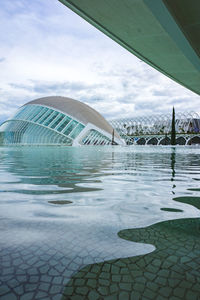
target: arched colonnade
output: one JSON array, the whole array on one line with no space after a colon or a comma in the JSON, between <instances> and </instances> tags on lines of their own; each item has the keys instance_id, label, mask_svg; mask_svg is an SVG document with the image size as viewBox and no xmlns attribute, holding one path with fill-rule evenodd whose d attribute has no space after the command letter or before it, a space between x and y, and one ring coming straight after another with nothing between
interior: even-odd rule
<instances>
[{"instance_id":1,"label":"arched colonnade","mask_svg":"<svg viewBox=\"0 0 200 300\"><path fill-rule=\"evenodd\" d=\"M147 145L169 145L171 144L171 140L170 137L163 136L155 137L157 136L151 137L147 136L143 136L141 137L130 137L127 139L126 140L127 144ZM200 135L194 135L190 136L177 136L176 140L176 144L179 145L185 145L200 144Z\"/></svg>"}]
</instances>

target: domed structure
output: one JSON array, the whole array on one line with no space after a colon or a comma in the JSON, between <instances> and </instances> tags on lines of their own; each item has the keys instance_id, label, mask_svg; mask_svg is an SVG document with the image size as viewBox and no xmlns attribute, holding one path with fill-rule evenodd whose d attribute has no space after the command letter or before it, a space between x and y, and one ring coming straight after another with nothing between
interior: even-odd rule
<instances>
[{"instance_id":1,"label":"domed structure","mask_svg":"<svg viewBox=\"0 0 200 300\"><path fill-rule=\"evenodd\" d=\"M3 123L0 127L0 143L4 145L55 145L107 145L112 143L113 128L97 111L85 104L79 101L64 97L52 96L37 99L29 102L21 107L14 116ZM114 132L114 140L116 144L124 144L118 133Z\"/></svg>"}]
</instances>

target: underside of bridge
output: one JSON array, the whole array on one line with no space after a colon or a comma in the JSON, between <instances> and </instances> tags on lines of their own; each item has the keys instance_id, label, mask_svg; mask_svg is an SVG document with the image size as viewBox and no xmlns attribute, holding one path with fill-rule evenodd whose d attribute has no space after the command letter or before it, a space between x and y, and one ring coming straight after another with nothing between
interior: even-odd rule
<instances>
[{"instance_id":1,"label":"underside of bridge","mask_svg":"<svg viewBox=\"0 0 200 300\"><path fill-rule=\"evenodd\" d=\"M200 95L200 0L125 0L121 1L117 0L59 0L61 2L111 38L139 58L177 82Z\"/></svg>"}]
</instances>

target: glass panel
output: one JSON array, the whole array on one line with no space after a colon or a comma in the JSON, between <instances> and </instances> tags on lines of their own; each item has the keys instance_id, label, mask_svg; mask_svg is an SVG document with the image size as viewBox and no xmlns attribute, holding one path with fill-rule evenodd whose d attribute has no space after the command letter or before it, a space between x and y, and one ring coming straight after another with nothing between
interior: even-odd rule
<instances>
[{"instance_id":1,"label":"glass panel","mask_svg":"<svg viewBox=\"0 0 200 300\"><path fill-rule=\"evenodd\" d=\"M84 128L85 126L81 124L79 124L73 131L70 135L71 138L75 139Z\"/></svg>"},{"instance_id":2,"label":"glass panel","mask_svg":"<svg viewBox=\"0 0 200 300\"><path fill-rule=\"evenodd\" d=\"M57 117L59 113L58 112L54 112L50 118L51 119L45 120L47 121L43 124L46 126L47 126Z\"/></svg>"},{"instance_id":3,"label":"glass panel","mask_svg":"<svg viewBox=\"0 0 200 300\"><path fill-rule=\"evenodd\" d=\"M42 117L39 121L38 123L41 124L50 116L53 111L50 109L49 109L47 113L44 115Z\"/></svg>"},{"instance_id":4,"label":"glass panel","mask_svg":"<svg viewBox=\"0 0 200 300\"><path fill-rule=\"evenodd\" d=\"M58 117L58 118L51 126L52 129L56 127L64 117L66 115L62 114Z\"/></svg>"},{"instance_id":5,"label":"glass panel","mask_svg":"<svg viewBox=\"0 0 200 300\"><path fill-rule=\"evenodd\" d=\"M35 107L30 105L29 106L28 104L27 109L25 114L23 114L23 119L25 120L29 120L33 118L34 115L35 117L34 109L35 111Z\"/></svg>"},{"instance_id":6,"label":"glass panel","mask_svg":"<svg viewBox=\"0 0 200 300\"><path fill-rule=\"evenodd\" d=\"M32 107L28 106L27 105L27 109L23 116L23 119L26 120L27 120L31 113L32 109Z\"/></svg>"},{"instance_id":7,"label":"glass panel","mask_svg":"<svg viewBox=\"0 0 200 300\"><path fill-rule=\"evenodd\" d=\"M18 119L23 119L27 112L29 108L27 107L29 106L25 106L22 110L17 116ZM15 116L15 118L16 118L16 117Z\"/></svg>"},{"instance_id":8,"label":"glass panel","mask_svg":"<svg viewBox=\"0 0 200 300\"><path fill-rule=\"evenodd\" d=\"M111 142L111 140L107 137L103 135L95 130L91 130L82 140L82 144L90 144L97 145L102 144L100 145L105 144L110 144Z\"/></svg>"},{"instance_id":9,"label":"glass panel","mask_svg":"<svg viewBox=\"0 0 200 300\"><path fill-rule=\"evenodd\" d=\"M71 118L67 116L66 118L65 116L64 122L57 128L57 132L58 130L59 132L63 130L66 125L71 121Z\"/></svg>"},{"instance_id":10,"label":"glass panel","mask_svg":"<svg viewBox=\"0 0 200 300\"><path fill-rule=\"evenodd\" d=\"M38 108L38 112L36 116L32 119L33 122L37 122L39 120L42 115L44 115L44 112L45 114L48 109L43 107L40 108Z\"/></svg>"},{"instance_id":11,"label":"glass panel","mask_svg":"<svg viewBox=\"0 0 200 300\"><path fill-rule=\"evenodd\" d=\"M14 119L20 118L20 117L25 109L26 109L26 107L22 107L24 108L21 108L19 112L14 116Z\"/></svg>"},{"instance_id":12,"label":"glass panel","mask_svg":"<svg viewBox=\"0 0 200 300\"><path fill-rule=\"evenodd\" d=\"M25 120L29 117L31 113L32 107L28 106L26 106L26 109L24 111L22 116L19 117L23 119Z\"/></svg>"},{"instance_id":13,"label":"glass panel","mask_svg":"<svg viewBox=\"0 0 200 300\"><path fill-rule=\"evenodd\" d=\"M46 110L44 113L43 112L39 119L37 119L37 123L41 124L39 123L42 122L46 116L47 114L48 116L48 112L49 110L47 107Z\"/></svg>"},{"instance_id":14,"label":"glass panel","mask_svg":"<svg viewBox=\"0 0 200 300\"><path fill-rule=\"evenodd\" d=\"M2 125L1 123L0 130L1 131L6 131L7 130L9 121L4 122Z\"/></svg>"},{"instance_id":15,"label":"glass panel","mask_svg":"<svg viewBox=\"0 0 200 300\"><path fill-rule=\"evenodd\" d=\"M82 140L82 143L85 144L88 139L89 141L89 137L91 133L91 130L88 132L87 133Z\"/></svg>"},{"instance_id":16,"label":"glass panel","mask_svg":"<svg viewBox=\"0 0 200 300\"><path fill-rule=\"evenodd\" d=\"M32 106L28 106L28 109L26 114L24 118L25 119L27 120L28 118L29 120L32 115L34 107Z\"/></svg>"},{"instance_id":17,"label":"glass panel","mask_svg":"<svg viewBox=\"0 0 200 300\"><path fill-rule=\"evenodd\" d=\"M32 120L37 118L38 117L40 112L42 111L43 107L39 106L34 106L32 112L31 110L31 115L27 118L32 121Z\"/></svg>"},{"instance_id":18,"label":"glass panel","mask_svg":"<svg viewBox=\"0 0 200 300\"><path fill-rule=\"evenodd\" d=\"M27 118L28 120L32 120L38 113L38 106L32 106L30 112L29 116Z\"/></svg>"},{"instance_id":19,"label":"glass panel","mask_svg":"<svg viewBox=\"0 0 200 300\"><path fill-rule=\"evenodd\" d=\"M73 120L66 129L63 133L67 135L69 135L69 134L74 128L78 123L77 121Z\"/></svg>"}]
</instances>

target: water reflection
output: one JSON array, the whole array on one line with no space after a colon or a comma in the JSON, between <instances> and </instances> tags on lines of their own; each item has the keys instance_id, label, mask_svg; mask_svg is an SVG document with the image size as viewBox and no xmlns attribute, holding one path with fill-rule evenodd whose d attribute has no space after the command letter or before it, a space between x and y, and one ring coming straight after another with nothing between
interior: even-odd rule
<instances>
[{"instance_id":1,"label":"water reflection","mask_svg":"<svg viewBox=\"0 0 200 300\"><path fill-rule=\"evenodd\" d=\"M161 210L171 212L182 212L184 211L180 209L170 208L161 208Z\"/></svg>"},{"instance_id":2,"label":"water reflection","mask_svg":"<svg viewBox=\"0 0 200 300\"><path fill-rule=\"evenodd\" d=\"M119 238L116 233L126 228L137 228L147 226L173 218L194 217L200 216L197 208L190 206L182 201L174 201L171 194L172 184L176 183L176 197L186 197L190 192L192 197L194 192L187 189L196 189L200 173L199 168L200 158L198 149L178 148L174 150L170 147L81 147L77 148L69 147L17 147L19 148L0 148L0 222L1 264L2 273L1 279L3 287L2 294L10 298L12 294L20 296L29 293L32 299L40 298L41 290L45 298L52 299L56 295L61 295L66 284L74 273L86 265L111 259L148 253L156 249L152 245L136 243ZM10 287L15 280L17 286Z\"/></svg>"},{"instance_id":3,"label":"water reflection","mask_svg":"<svg viewBox=\"0 0 200 300\"><path fill-rule=\"evenodd\" d=\"M24 184L22 189L20 189L20 185L17 184L17 193L33 193L37 194L59 193L77 192L81 192L93 190L98 190L98 188L80 187L75 184L79 183L88 183L90 181L98 183L98 179L93 181L93 177L97 178L99 174L99 167L106 166L106 162L102 158L102 152L97 153L91 152L90 158L83 149L83 153L76 148L63 148L53 149L49 147L46 148L38 147L32 149L22 148L18 150L9 150L9 161L6 171L15 175L20 179L20 183ZM34 189L34 185L38 186L36 191L28 187L30 184ZM27 185L27 189L23 187Z\"/></svg>"},{"instance_id":4,"label":"water reflection","mask_svg":"<svg viewBox=\"0 0 200 300\"><path fill-rule=\"evenodd\" d=\"M171 164L172 174L171 181L173 182L175 180L175 176L176 172L175 171L176 155L176 148L174 147L172 148L171 159ZM175 190L176 186L177 185L173 184L172 189L172 194L175 194L174 188Z\"/></svg>"},{"instance_id":5,"label":"water reflection","mask_svg":"<svg viewBox=\"0 0 200 300\"><path fill-rule=\"evenodd\" d=\"M57 200L53 201L48 201L48 203L59 205L61 205L70 204L74 202L67 200L61 200L55 201Z\"/></svg>"},{"instance_id":6,"label":"water reflection","mask_svg":"<svg viewBox=\"0 0 200 300\"><path fill-rule=\"evenodd\" d=\"M172 148L171 158L171 162L172 176L171 180L174 181L176 171L175 173L175 169L176 157L176 148Z\"/></svg>"},{"instance_id":7,"label":"water reflection","mask_svg":"<svg viewBox=\"0 0 200 300\"><path fill-rule=\"evenodd\" d=\"M127 229L123 230L118 233L122 239L143 243L149 243L156 246L156 250L149 254L115 260L107 261L93 265L90 265L82 269L71 278L63 293L62 300L66 300L73 296L80 297L84 294L87 299L93 298L98 299L102 297L107 298L117 299L121 297L128 299L132 298L143 299L148 295L148 299L157 299L158 296L161 299L169 299L173 298L180 299L199 299L199 266L200 260L199 256L200 250L200 218L167 221L159 223L140 229ZM173 200L192 205L200 210L200 197L178 197ZM175 152L172 152L171 157L172 177L175 177ZM171 212L182 212L182 210L171 208L161 208L161 210ZM83 284L79 283L81 278Z\"/></svg>"}]
</instances>

